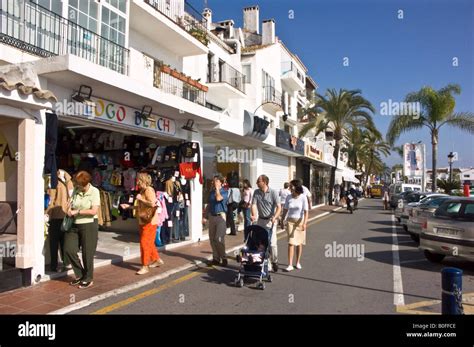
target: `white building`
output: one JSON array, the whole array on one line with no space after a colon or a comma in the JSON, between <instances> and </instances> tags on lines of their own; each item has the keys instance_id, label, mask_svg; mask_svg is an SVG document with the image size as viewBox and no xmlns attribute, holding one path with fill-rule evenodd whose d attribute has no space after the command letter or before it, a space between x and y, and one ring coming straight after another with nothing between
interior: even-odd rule
<instances>
[{"instance_id":1,"label":"white building","mask_svg":"<svg viewBox=\"0 0 474 347\"><path fill-rule=\"evenodd\" d=\"M74 172L91 159L101 187L115 202L105 208L113 213L103 217L103 227L123 231L136 228L134 220L125 220L117 214L116 202L126 190L124 182L112 184L112 176L137 167L153 167L159 180L164 171L179 172L179 164L166 161L168 155L172 160L175 147L187 142L198 143L204 182L200 183L199 175L187 181L189 204L178 207L188 215L189 226L187 234L174 227L163 227L162 236L185 238L188 243L203 239L202 211L210 181L215 173L223 173L232 181L246 178L255 183L258 174L268 174L271 187L278 189L293 178L302 178L313 192L313 205L325 203L329 168L334 165L329 141L321 136L306 143L297 137L298 110L308 102L307 95L318 87L307 74L307 67L277 38L274 20L264 20L261 30L258 5L243 9L244 28L236 28L232 19L214 23L212 10L206 9L201 15L184 0L106 0L98 2L86 0L40 1L44 7L26 0L1 0L0 41L0 144L3 150L0 172L0 202L9 202L14 211L19 207L14 235L0 238L0 246L5 247L6 243L28 249L27 253L0 262L10 273L3 289L32 284L44 277L48 260L43 221L45 188L43 174L47 134L56 133L58 142L55 154L59 168ZM118 241L106 240L106 234L98 234L105 251L124 258L128 247ZM248 160L235 161L215 159L226 149L244 150ZM18 156L5 162L6 144ZM170 152L158 154L160 147ZM0 269L0 278L7 272ZM32 88L23 88L19 82Z\"/></svg>"}]
</instances>

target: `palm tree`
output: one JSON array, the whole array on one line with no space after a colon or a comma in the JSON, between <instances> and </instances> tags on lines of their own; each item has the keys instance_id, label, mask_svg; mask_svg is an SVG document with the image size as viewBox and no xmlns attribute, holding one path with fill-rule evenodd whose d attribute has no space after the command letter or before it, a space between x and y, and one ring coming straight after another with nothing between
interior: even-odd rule
<instances>
[{"instance_id":1,"label":"palm tree","mask_svg":"<svg viewBox=\"0 0 474 347\"><path fill-rule=\"evenodd\" d=\"M432 150L432 191L436 191L437 185L436 176L439 133L440 128L445 125L449 125L474 134L474 114L471 112L453 112L455 107L455 99L453 94L459 95L461 91L460 85L450 84L436 91L429 86L421 88L419 91L411 93L406 96L406 102L412 103L416 102L420 104L421 108L421 113L416 115L404 114L400 114L394 117L391 122L387 134L387 140L392 146L402 133L425 127L429 128L431 136Z\"/></svg>"},{"instance_id":2,"label":"palm tree","mask_svg":"<svg viewBox=\"0 0 474 347\"><path fill-rule=\"evenodd\" d=\"M374 164L377 164L377 170L379 174L383 169L383 163L380 157L380 153L386 156L390 155L390 146L386 142L382 140L382 136L376 129L371 131L367 132L363 141L364 141L361 147L361 152L368 154L369 158L367 165L367 179L365 183L365 187L368 183L369 178L372 173L372 171Z\"/></svg>"},{"instance_id":3,"label":"palm tree","mask_svg":"<svg viewBox=\"0 0 474 347\"><path fill-rule=\"evenodd\" d=\"M438 185L440 189L445 190L443 191L447 194L451 194L452 190L459 189L461 188L461 182L455 179L453 180L444 180L438 179L437 185Z\"/></svg>"},{"instance_id":4,"label":"palm tree","mask_svg":"<svg viewBox=\"0 0 474 347\"><path fill-rule=\"evenodd\" d=\"M310 121L301 128L299 135L301 137L305 136L309 131L314 130L316 135L324 131L332 131L335 142L333 155L336 161L336 166L331 168L331 173L328 199L330 205L332 205L333 189L335 182L335 177L341 146L341 142L346 135L346 132L351 129L364 127L368 128L371 127L375 129L371 115L375 110L371 103L362 96L360 90L349 90L341 89L337 91L334 89L328 89L325 95L317 94L313 106L306 110L307 114L311 115Z\"/></svg>"}]
</instances>

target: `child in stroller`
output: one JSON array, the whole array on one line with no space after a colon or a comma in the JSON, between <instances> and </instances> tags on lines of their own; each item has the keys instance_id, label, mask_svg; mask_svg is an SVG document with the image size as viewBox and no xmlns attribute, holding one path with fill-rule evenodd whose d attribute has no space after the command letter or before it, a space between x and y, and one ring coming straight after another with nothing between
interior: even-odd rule
<instances>
[{"instance_id":1,"label":"child in stroller","mask_svg":"<svg viewBox=\"0 0 474 347\"><path fill-rule=\"evenodd\" d=\"M256 286L260 289L265 289L265 283L262 281L265 279L269 282L273 281L268 270L269 254L269 250L271 231L263 227L256 225L250 225L244 230L245 238L245 246L241 249L239 255L235 258L240 264L239 272L235 280L235 285L238 287L243 287L245 278L257 278L259 281Z\"/></svg>"}]
</instances>

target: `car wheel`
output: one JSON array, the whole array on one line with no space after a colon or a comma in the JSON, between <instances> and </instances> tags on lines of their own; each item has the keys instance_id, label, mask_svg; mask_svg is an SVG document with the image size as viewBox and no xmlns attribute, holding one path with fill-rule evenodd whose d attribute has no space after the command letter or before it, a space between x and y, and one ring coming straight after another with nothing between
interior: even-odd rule
<instances>
[{"instance_id":1,"label":"car wheel","mask_svg":"<svg viewBox=\"0 0 474 347\"><path fill-rule=\"evenodd\" d=\"M405 232L409 232L408 231L407 225L403 225L403 228Z\"/></svg>"},{"instance_id":2,"label":"car wheel","mask_svg":"<svg viewBox=\"0 0 474 347\"><path fill-rule=\"evenodd\" d=\"M411 239L417 243L419 243L420 239L419 241L419 235L414 234L410 234L410 237L413 238Z\"/></svg>"},{"instance_id":3,"label":"car wheel","mask_svg":"<svg viewBox=\"0 0 474 347\"><path fill-rule=\"evenodd\" d=\"M425 250L424 253L425 256L428 261L435 263L440 263L445 257L445 255L433 253L427 250Z\"/></svg>"}]
</instances>

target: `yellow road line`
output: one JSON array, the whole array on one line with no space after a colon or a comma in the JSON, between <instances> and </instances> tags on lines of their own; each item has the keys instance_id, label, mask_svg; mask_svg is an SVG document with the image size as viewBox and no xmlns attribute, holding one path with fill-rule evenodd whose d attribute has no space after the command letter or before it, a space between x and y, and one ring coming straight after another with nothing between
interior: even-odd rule
<instances>
[{"instance_id":1,"label":"yellow road line","mask_svg":"<svg viewBox=\"0 0 474 347\"><path fill-rule=\"evenodd\" d=\"M98 310L91 313L97 315L106 314L129 305L147 297L154 295L200 275L202 273L214 268L215 267L209 267L205 268L202 268L189 274L183 276L170 282L153 289L151 289L126 299L110 305ZM325 216L314 220L307 225L309 226L315 224L333 215L331 213ZM287 236L283 232L279 239Z\"/></svg>"},{"instance_id":2,"label":"yellow road line","mask_svg":"<svg viewBox=\"0 0 474 347\"><path fill-rule=\"evenodd\" d=\"M442 313L438 312L431 312L419 310L415 310L417 309L425 307L433 306L441 303L441 300L430 300L426 301L422 301L413 303L406 305L402 305L396 306L396 313L415 314L436 314L438 315ZM474 293L464 293L463 296L463 305L465 314L473 314L474 310L472 307L471 301L474 296Z\"/></svg>"},{"instance_id":3,"label":"yellow road line","mask_svg":"<svg viewBox=\"0 0 474 347\"><path fill-rule=\"evenodd\" d=\"M209 268L204 268L181 277L170 282L162 285L156 288L152 289L146 291L129 298L105 307L92 313L97 315L110 313L110 312L126 306L145 298L163 291L195 277L200 275L200 274L213 268L214 267L207 267Z\"/></svg>"}]
</instances>

